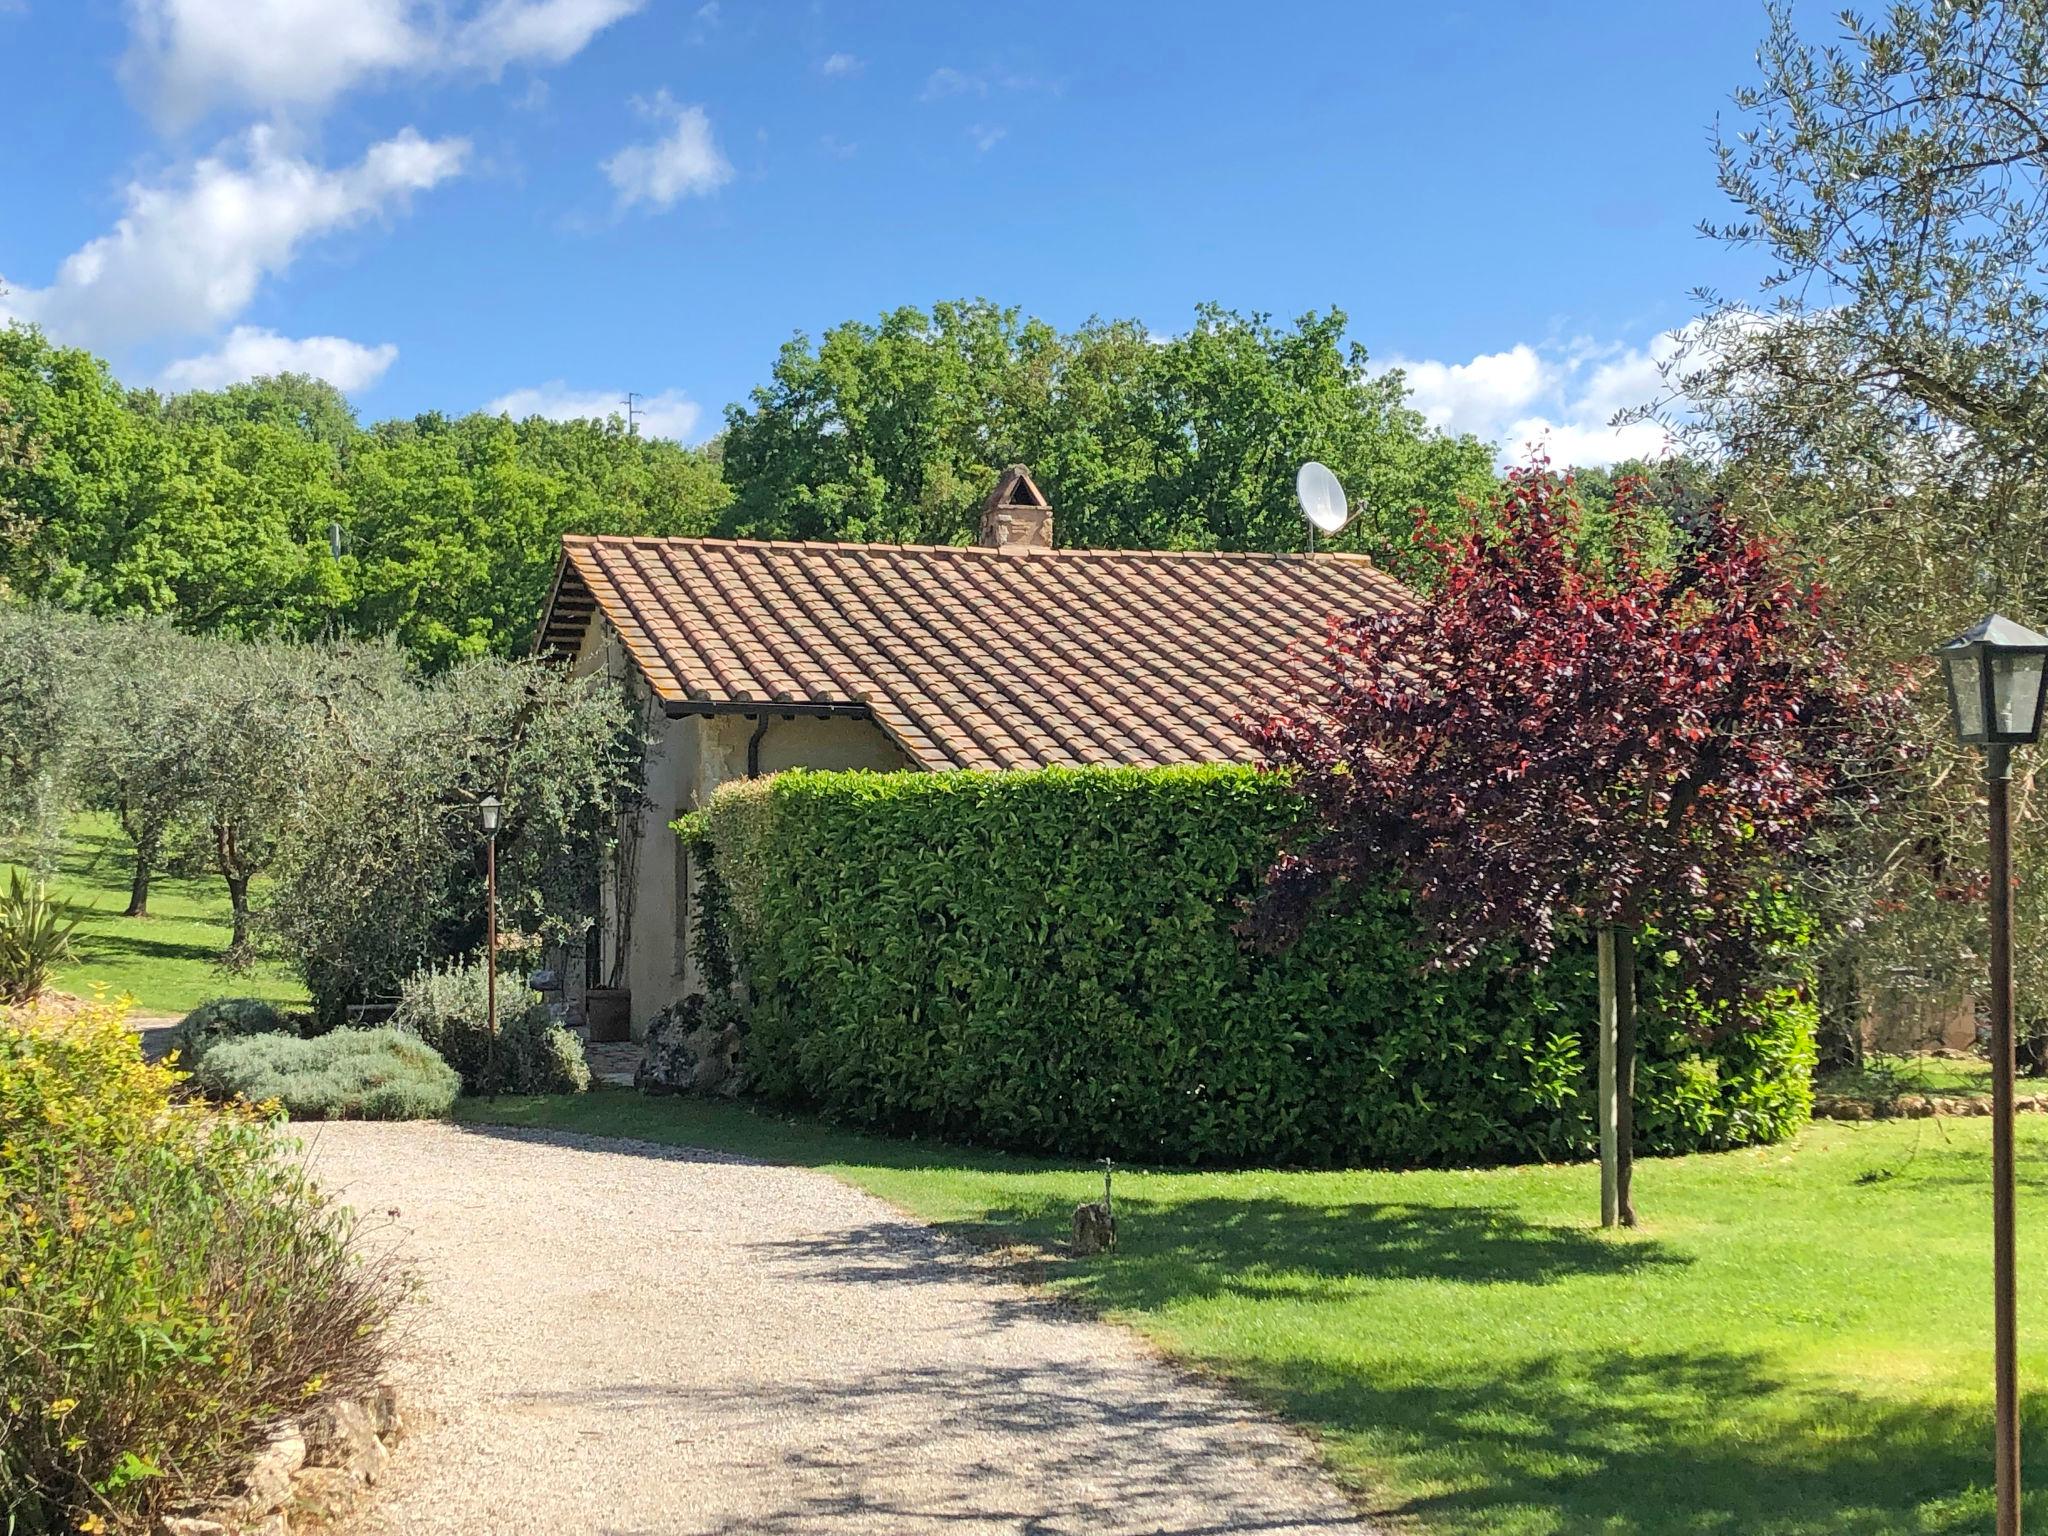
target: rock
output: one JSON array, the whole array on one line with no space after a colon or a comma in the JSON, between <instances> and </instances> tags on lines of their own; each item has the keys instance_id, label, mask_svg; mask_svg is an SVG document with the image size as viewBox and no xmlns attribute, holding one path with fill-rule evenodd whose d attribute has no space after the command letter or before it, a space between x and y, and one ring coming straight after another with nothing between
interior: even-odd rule
<instances>
[{"instance_id":1,"label":"rock","mask_svg":"<svg viewBox=\"0 0 2048 1536\"><path fill-rule=\"evenodd\" d=\"M1868 1103L1844 1100L1837 1103L1835 1118L1846 1120L1867 1121L1873 1118L1872 1108Z\"/></svg>"},{"instance_id":2,"label":"rock","mask_svg":"<svg viewBox=\"0 0 2048 1536\"><path fill-rule=\"evenodd\" d=\"M1914 1118L1927 1118L1935 1115L1935 1107L1933 1101L1924 1097L1912 1097L1900 1101L1898 1112L1905 1117Z\"/></svg>"},{"instance_id":3,"label":"rock","mask_svg":"<svg viewBox=\"0 0 2048 1536\"><path fill-rule=\"evenodd\" d=\"M334 1467L306 1467L294 1479L290 1508L294 1513L323 1521L337 1520L350 1512L362 1496L365 1486L363 1479L346 1469Z\"/></svg>"},{"instance_id":4,"label":"rock","mask_svg":"<svg viewBox=\"0 0 2048 1536\"><path fill-rule=\"evenodd\" d=\"M1967 1113L1972 1116L1980 1117L1989 1116L1993 1110L1990 1101L1985 1098L1974 1098L1968 1101L1969 1105Z\"/></svg>"},{"instance_id":5,"label":"rock","mask_svg":"<svg viewBox=\"0 0 2048 1536\"><path fill-rule=\"evenodd\" d=\"M318 1467L351 1466L375 1450L382 1450L369 1413L360 1401L341 1399L322 1403L306 1415L302 1421L305 1447L304 1463Z\"/></svg>"},{"instance_id":6,"label":"rock","mask_svg":"<svg viewBox=\"0 0 2048 1536\"><path fill-rule=\"evenodd\" d=\"M732 997L711 998L697 994L661 1012L650 1024L644 1039L641 1063L635 1074L635 1086L651 1095L695 1092L734 1096L745 1086L740 1063L741 1042L740 1005Z\"/></svg>"},{"instance_id":7,"label":"rock","mask_svg":"<svg viewBox=\"0 0 2048 1536\"><path fill-rule=\"evenodd\" d=\"M252 1523L245 1523L240 1528L240 1536L289 1536L289 1523L287 1517L282 1510L277 1510L263 1518Z\"/></svg>"},{"instance_id":8,"label":"rock","mask_svg":"<svg viewBox=\"0 0 2048 1536\"><path fill-rule=\"evenodd\" d=\"M200 1516L178 1516L168 1515L160 1518L157 1527L158 1536L228 1536L228 1527L221 1522Z\"/></svg>"},{"instance_id":9,"label":"rock","mask_svg":"<svg viewBox=\"0 0 2048 1536\"><path fill-rule=\"evenodd\" d=\"M389 1465L391 1454L382 1441L373 1437L366 1448L347 1464L346 1470L367 1484L374 1484L381 1480Z\"/></svg>"},{"instance_id":10,"label":"rock","mask_svg":"<svg viewBox=\"0 0 2048 1536\"><path fill-rule=\"evenodd\" d=\"M230 1518L241 1520L265 1515L281 1506L289 1496L293 1477L307 1462L308 1444L297 1424L287 1422L272 1426L240 1480L235 1495L223 1509Z\"/></svg>"},{"instance_id":11,"label":"rock","mask_svg":"<svg viewBox=\"0 0 2048 1536\"><path fill-rule=\"evenodd\" d=\"M387 1440L402 1436L404 1429L397 1389L392 1383L385 1382L379 1384L364 1405L372 1428L379 1437Z\"/></svg>"}]
</instances>

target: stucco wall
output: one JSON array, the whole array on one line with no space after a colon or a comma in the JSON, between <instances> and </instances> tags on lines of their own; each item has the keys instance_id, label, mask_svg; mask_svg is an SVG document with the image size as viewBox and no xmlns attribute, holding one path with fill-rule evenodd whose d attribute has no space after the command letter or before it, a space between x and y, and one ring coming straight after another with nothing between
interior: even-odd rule
<instances>
[{"instance_id":1,"label":"stucco wall","mask_svg":"<svg viewBox=\"0 0 2048 1536\"><path fill-rule=\"evenodd\" d=\"M572 666L578 673L603 672L626 683L640 697L649 738L644 804L630 826L621 828L621 847L603 885L605 895L599 939L601 975L611 974L619 952L620 920L614 889L623 882L631 894L621 980L631 991L631 1015L636 1038L657 1011L702 988L689 949L687 888L692 875L669 825L682 812L702 806L721 783L747 775L747 743L760 721L741 715L667 717L640 687L640 678L602 618L594 621ZM897 771L911 766L900 751L872 721L849 717L771 717L759 744L759 766L764 775L799 766L838 770Z\"/></svg>"}]
</instances>

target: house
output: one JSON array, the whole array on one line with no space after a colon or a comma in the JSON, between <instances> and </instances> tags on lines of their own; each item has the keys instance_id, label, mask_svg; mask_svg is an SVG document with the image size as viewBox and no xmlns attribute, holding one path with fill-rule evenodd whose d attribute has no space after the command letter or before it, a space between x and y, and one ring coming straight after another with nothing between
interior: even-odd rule
<instances>
[{"instance_id":1,"label":"house","mask_svg":"<svg viewBox=\"0 0 2048 1536\"><path fill-rule=\"evenodd\" d=\"M1006 470L983 508L979 543L961 547L568 536L535 648L624 682L642 702L651 728L645 806L623 834L587 976L628 988L635 1034L657 1010L698 989L689 949L687 856L666 827L728 780L798 767L907 771L1246 761L1254 757L1236 722L1285 688L1291 651L1321 645L1331 616L1392 608L1409 597L1365 556L1056 549L1052 508L1021 465Z\"/></svg>"}]
</instances>

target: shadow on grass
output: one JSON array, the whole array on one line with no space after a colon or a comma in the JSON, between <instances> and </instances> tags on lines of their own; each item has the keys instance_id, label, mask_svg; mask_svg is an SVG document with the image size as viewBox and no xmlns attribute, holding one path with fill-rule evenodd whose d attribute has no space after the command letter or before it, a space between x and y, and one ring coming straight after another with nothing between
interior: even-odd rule
<instances>
[{"instance_id":1,"label":"shadow on grass","mask_svg":"<svg viewBox=\"0 0 2048 1536\"><path fill-rule=\"evenodd\" d=\"M1358 1443L1373 1460L1390 1457L1435 1471L1436 1492L1375 1507L1377 1513L1415 1518L1428 1530L1669 1533L1739 1532L1749 1536L1891 1536L1961 1536L1987 1529L1991 1517L1989 1407L1874 1397L1781 1380L1756 1355L1591 1351L1524 1362L1510 1372L1480 1366L1426 1380L1374 1381L1307 1362L1240 1373L1240 1379L1294 1417ZM2035 1434L2026 1448L2031 1458L2048 1454L2048 1435ZM2048 1395L2029 1399L2028 1420L2039 1424ZM2048 1515L2048 1493L2027 1501L2036 1518Z\"/></svg>"},{"instance_id":2,"label":"shadow on grass","mask_svg":"<svg viewBox=\"0 0 2048 1536\"><path fill-rule=\"evenodd\" d=\"M74 943L82 963L122 958L207 964L215 964L221 960L224 950L218 945L183 942L102 931L81 930Z\"/></svg>"},{"instance_id":3,"label":"shadow on grass","mask_svg":"<svg viewBox=\"0 0 2048 1536\"><path fill-rule=\"evenodd\" d=\"M1113 1263L1089 1266L1079 1290L1102 1305L1143 1309L1217 1296L1301 1300L1327 1300L1363 1283L1416 1281L1473 1286L1539 1285L1571 1275L1618 1276L1692 1261L1651 1242L1608 1242L1585 1230L1532 1224L1499 1207L1425 1207L1368 1202L1316 1207L1254 1197L1201 1199L1171 1204L1127 1197L1117 1201L1125 1237ZM826 1277L853 1283L899 1283L935 1277L906 1262L912 1255L895 1224L884 1223L762 1248L770 1253L822 1263ZM1044 1237L1064 1223L1072 1208L1047 1200L1012 1202L976 1222L937 1223L933 1230L975 1241Z\"/></svg>"}]
</instances>

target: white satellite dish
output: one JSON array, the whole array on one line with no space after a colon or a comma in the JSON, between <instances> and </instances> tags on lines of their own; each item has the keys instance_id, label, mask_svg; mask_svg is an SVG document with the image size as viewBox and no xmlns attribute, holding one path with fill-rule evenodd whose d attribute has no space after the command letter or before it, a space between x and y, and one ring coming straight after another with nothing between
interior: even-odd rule
<instances>
[{"instance_id":1,"label":"white satellite dish","mask_svg":"<svg viewBox=\"0 0 2048 1536\"><path fill-rule=\"evenodd\" d=\"M1331 535L1341 532L1350 520L1351 514L1343 487L1334 473L1320 462L1308 461L1299 466L1296 483L1297 495L1304 515L1312 528Z\"/></svg>"}]
</instances>

